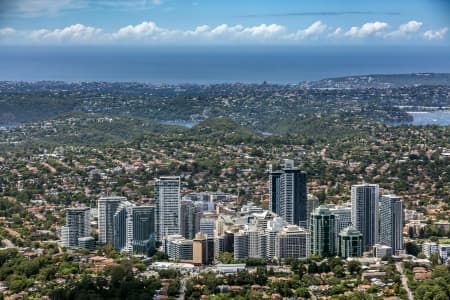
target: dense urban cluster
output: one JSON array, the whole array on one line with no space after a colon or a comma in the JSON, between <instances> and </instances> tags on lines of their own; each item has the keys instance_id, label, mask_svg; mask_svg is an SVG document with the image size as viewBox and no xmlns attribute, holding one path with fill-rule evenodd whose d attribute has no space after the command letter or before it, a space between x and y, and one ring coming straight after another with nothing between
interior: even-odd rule
<instances>
[{"instance_id":1,"label":"dense urban cluster","mask_svg":"<svg viewBox=\"0 0 450 300\"><path fill-rule=\"evenodd\" d=\"M75 113L0 130L0 299L287 299L448 299L450 276L449 262L450 246L450 133L445 126L393 126L373 121L365 121L363 113L356 118L346 118L341 114L316 114L300 117L292 123L299 131L276 135L258 133L257 126L243 127L241 122L249 116L225 114L238 122L226 118L208 119L190 128L161 124L149 119L117 115L125 107L119 106L113 115ZM171 102L182 93L195 93L203 89L205 94L231 94L238 98L255 94L254 100L281 92L281 87L269 85L220 85L208 86L152 87ZM101 88L127 91L127 97L143 98L149 86L98 83L82 84L48 83L62 99L69 93L88 93L92 109L102 107L93 104ZM394 87L390 96L402 90L406 103L420 104L418 92L434 91L436 100L449 98L446 87ZM46 84L2 83L2 97L6 95L5 87L18 86L29 91L8 91L16 95L49 94ZM312 92L332 98L345 91L317 90ZM299 87L282 87L284 97ZM360 93L381 93L381 89L368 89ZM388 87L382 93L391 93Z\"/></svg>"}]
</instances>

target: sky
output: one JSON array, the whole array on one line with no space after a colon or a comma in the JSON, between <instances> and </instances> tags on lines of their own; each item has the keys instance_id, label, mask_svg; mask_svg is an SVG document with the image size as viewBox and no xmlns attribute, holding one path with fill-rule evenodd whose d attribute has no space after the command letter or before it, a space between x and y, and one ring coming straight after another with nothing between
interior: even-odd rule
<instances>
[{"instance_id":1,"label":"sky","mask_svg":"<svg viewBox=\"0 0 450 300\"><path fill-rule=\"evenodd\" d=\"M343 45L363 44L398 45L449 45L450 5L448 0L379 0L375 1L349 0L229 0L126 0L0 0L0 45L130 45L194 45L227 44L233 45L246 44Z\"/></svg>"}]
</instances>

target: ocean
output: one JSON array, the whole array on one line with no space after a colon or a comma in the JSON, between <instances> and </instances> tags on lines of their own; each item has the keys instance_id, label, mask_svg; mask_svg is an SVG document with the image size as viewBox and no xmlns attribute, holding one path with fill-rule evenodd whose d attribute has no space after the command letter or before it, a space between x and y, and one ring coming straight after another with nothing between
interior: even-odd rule
<instances>
[{"instance_id":1,"label":"ocean","mask_svg":"<svg viewBox=\"0 0 450 300\"><path fill-rule=\"evenodd\" d=\"M246 47L242 46L232 47L228 46L180 47L103 47L9 47L1 46L0 51L0 80L28 81L49 80L57 80L73 82L84 81L135 81L153 83L168 83L172 84L187 83L228 83L232 82L253 83L269 82L274 83L297 83L303 81L351 75L390 74L425 72L450 72L450 47L372 47L364 46L344 47L332 46L314 47L274 46Z\"/></svg>"}]
</instances>

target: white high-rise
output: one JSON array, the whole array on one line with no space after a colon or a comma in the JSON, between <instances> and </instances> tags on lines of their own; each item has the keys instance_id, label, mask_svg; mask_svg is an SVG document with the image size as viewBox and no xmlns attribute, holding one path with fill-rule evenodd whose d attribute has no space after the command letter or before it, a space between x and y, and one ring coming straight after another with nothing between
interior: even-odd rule
<instances>
[{"instance_id":1,"label":"white high-rise","mask_svg":"<svg viewBox=\"0 0 450 300\"><path fill-rule=\"evenodd\" d=\"M363 234L363 246L365 250L369 250L378 242L379 218L379 186L376 184L361 184L357 185L353 185L351 189L352 213L351 217L353 226Z\"/></svg>"},{"instance_id":2,"label":"white high-rise","mask_svg":"<svg viewBox=\"0 0 450 300\"><path fill-rule=\"evenodd\" d=\"M294 225L288 225L277 235L276 246L276 256L278 259L295 258L306 259L311 253L311 237L310 232L298 226Z\"/></svg>"},{"instance_id":3,"label":"white high-rise","mask_svg":"<svg viewBox=\"0 0 450 300\"><path fill-rule=\"evenodd\" d=\"M162 177L155 180L155 221L156 239L161 242L165 236L179 234L180 232L180 217L181 209L180 186L180 177Z\"/></svg>"},{"instance_id":4,"label":"white high-rise","mask_svg":"<svg viewBox=\"0 0 450 300\"><path fill-rule=\"evenodd\" d=\"M379 243L391 247L394 254L399 254L399 250L400 251L404 249L403 242L403 231L404 213L403 200L399 197L395 195L382 195L380 202L380 234Z\"/></svg>"},{"instance_id":5,"label":"white high-rise","mask_svg":"<svg viewBox=\"0 0 450 300\"><path fill-rule=\"evenodd\" d=\"M113 222L114 216L119 206L122 202L126 201L126 197L111 196L113 197L101 197L98 201L98 218L99 240L99 244L114 243L114 237Z\"/></svg>"},{"instance_id":6,"label":"white high-rise","mask_svg":"<svg viewBox=\"0 0 450 300\"><path fill-rule=\"evenodd\" d=\"M66 226L62 226L62 235L61 239L62 241L62 245L68 247L79 247L78 238L89 237L90 235L90 208L86 207L82 208L66 208Z\"/></svg>"}]
</instances>

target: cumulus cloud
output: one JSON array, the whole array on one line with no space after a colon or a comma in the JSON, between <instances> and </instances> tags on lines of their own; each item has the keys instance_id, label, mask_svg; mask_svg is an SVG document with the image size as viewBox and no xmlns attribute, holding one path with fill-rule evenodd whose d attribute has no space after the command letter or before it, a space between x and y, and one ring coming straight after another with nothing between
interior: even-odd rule
<instances>
[{"instance_id":1,"label":"cumulus cloud","mask_svg":"<svg viewBox=\"0 0 450 300\"><path fill-rule=\"evenodd\" d=\"M144 38L154 38L164 30L160 28L153 22L144 22L137 25L130 25L121 28L116 32L112 34L113 38L119 39L122 38L133 38L137 39Z\"/></svg>"},{"instance_id":2,"label":"cumulus cloud","mask_svg":"<svg viewBox=\"0 0 450 300\"><path fill-rule=\"evenodd\" d=\"M448 31L448 28L446 27L435 31L431 30L426 31L423 35L425 39L430 40L439 40L443 39Z\"/></svg>"},{"instance_id":3,"label":"cumulus cloud","mask_svg":"<svg viewBox=\"0 0 450 300\"><path fill-rule=\"evenodd\" d=\"M120 29L111 35L113 39L135 39L144 41L169 40L175 40L191 38L214 40L218 40L219 38L232 39L250 38L255 39L262 39L275 38L284 32L285 28L283 26L276 24L262 24L255 26L245 27L241 25L237 25L231 26L227 24L222 24L212 28L207 25L202 25L197 27L193 30L173 30L159 27L155 22L144 22L137 25L129 25Z\"/></svg>"},{"instance_id":4,"label":"cumulus cloud","mask_svg":"<svg viewBox=\"0 0 450 300\"><path fill-rule=\"evenodd\" d=\"M328 29L328 26L321 21L316 21L308 27L302 30L299 30L296 32L287 36L288 39L301 40L314 37L317 37Z\"/></svg>"},{"instance_id":5,"label":"cumulus cloud","mask_svg":"<svg viewBox=\"0 0 450 300\"><path fill-rule=\"evenodd\" d=\"M59 43L60 42L68 42L79 43L95 41L95 39L101 39L103 30L101 29L83 25L84 24L76 24L60 29L50 30L46 29L34 30L30 32L25 36L31 40L37 42L46 42L46 41Z\"/></svg>"},{"instance_id":6,"label":"cumulus cloud","mask_svg":"<svg viewBox=\"0 0 450 300\"><path fill-rule=\"evenodd\" d=\"M378 33L383 30L387 29L390 25L388 23L382 22L376 21L378 22L374 22L366 23L360 27L355 26L350 28L350 29L343 35L351 38L364 38Z\"/></svg>"},{"instance_id":7,"label":"cumulus cloud","mask_svg":"<svg viewBox=\"0 0 450 300\"><path fill-rule=\"evenodd\" d=\"M396 38L409 37L410 35L419 31L423 24L423 23L418 21L412 20L407 23L400 25L398 29L394 31L390 32L385 35L385 37L390 38Z\"/></svg>"},{"instance_id":8,"label":"cumulus cloud","mask_svg":"<svg viewBox=\"0 0 450 300\"><path fill-rule=\"evenodd\" d=\"M415 38L420 38L428 40L439 40L444 38L449 28L435 30L421 31L423 23L413 20L399 26L395 31L388 31L390 24L383 22L366 23L359 27L355 26L350 28L338 27L331 27L321 21L317 21L305 28L297 30L291 30L279 24L262 24L251 26L221 24L216 26L202 25L186 30L165 28L151 21L146 21L139 24L128 25L113 31L106 31L102 29L81 24L77 24L57 29L19 30L12 28L0 28L0 44L56 44L60 43L87 44L110 44L126 42L126 43L153 44L159 43L163 44L188 43L209 43L222 44L235 42L244 43L298 43L305 40L311 40L326 41L332 39L338 39L342 41L350 41L360 39L382 40L388 38L404 39Z\"/></svg>"}]
</instances>

